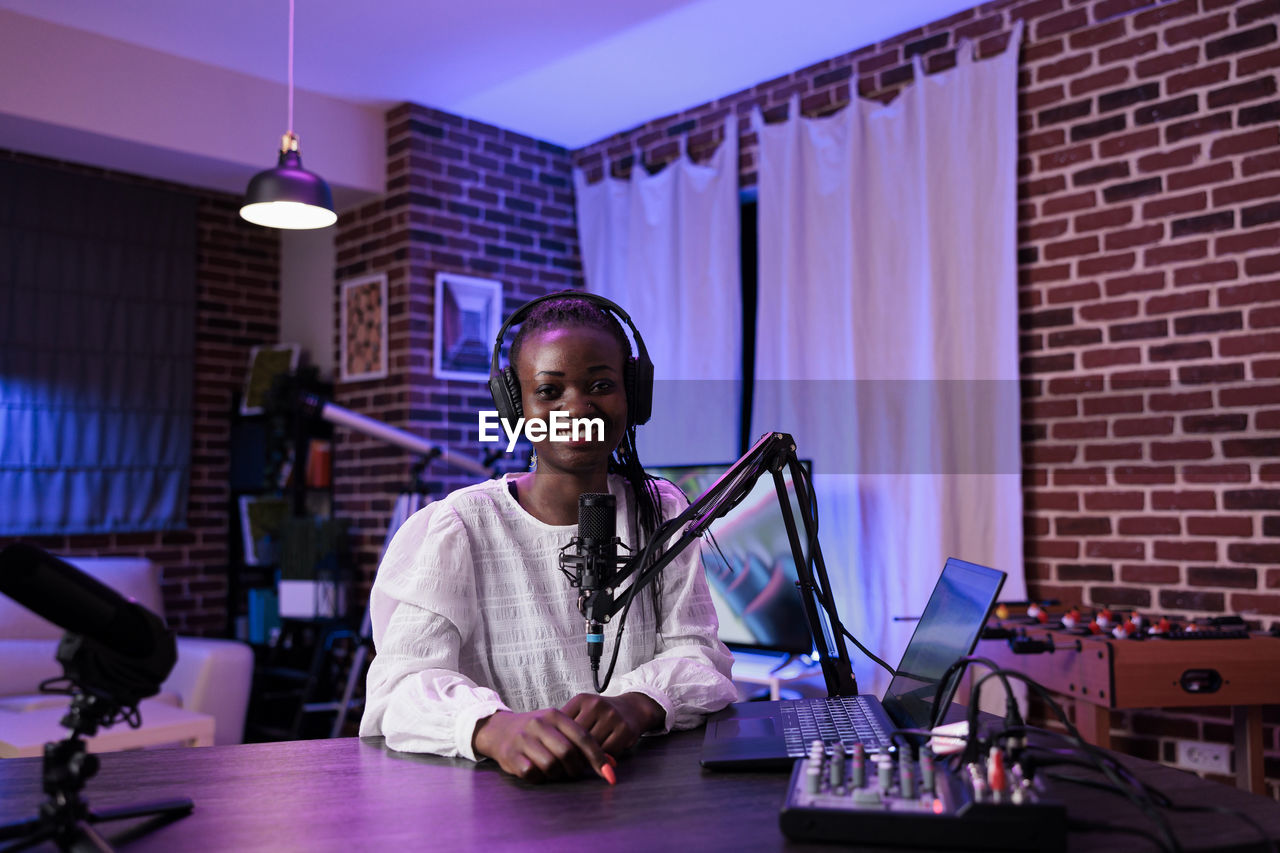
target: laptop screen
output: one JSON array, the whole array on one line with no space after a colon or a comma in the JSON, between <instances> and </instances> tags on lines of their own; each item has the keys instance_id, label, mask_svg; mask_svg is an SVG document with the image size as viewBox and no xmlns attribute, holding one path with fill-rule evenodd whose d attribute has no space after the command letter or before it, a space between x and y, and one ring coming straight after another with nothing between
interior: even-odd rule
<instances>
[{"instance_id":1,"label":"laptop screen","mask_svg":"<svg viewBox=\"0 0 1280 853\"><path fill-rule=\"evenodd\" d=\"M938 683L949 666L958 659L971 653L1005 579L1003 572L953 558L949 558L919 620L882 702L886 711L895 724L904 727L926 728L930 725L930 713L939 688ZM944 704L950 702L959 680L952 677L942 688Z\"/></svg>"}]
</instances>

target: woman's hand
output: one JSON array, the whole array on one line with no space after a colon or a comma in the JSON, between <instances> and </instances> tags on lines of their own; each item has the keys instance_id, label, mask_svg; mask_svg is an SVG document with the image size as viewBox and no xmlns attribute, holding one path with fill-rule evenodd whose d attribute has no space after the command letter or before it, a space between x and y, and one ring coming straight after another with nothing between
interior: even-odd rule
<instances>
[{"instance_id":1,"label":"woman's hand","mask_svg":"<svg viewBox=\"0 0 1280 853\"><path fill-rule=\"evenodd\" d=\"M611 779L613 760L581 725L564 712L555 708L522 713L500 711L478 722L473 737L473 749L476 754L493 758L505 772L524 780L534 782L578 777L593 773Z\"/></svg>"},{"instance_id":2,"label":"woman's hand","mask_svg":"<svg viewBox=\"0 0 1280 853\"><path fill-rule=\"evenodd\" d=\"M664 712L661 706L651 698L641 693L629 693L614 697L608 697L596 694L577 694L561 710L586 732L605 752L616 755L633 746L642 734L658 726L664 720Z\"/></svg>"}]
</instances>

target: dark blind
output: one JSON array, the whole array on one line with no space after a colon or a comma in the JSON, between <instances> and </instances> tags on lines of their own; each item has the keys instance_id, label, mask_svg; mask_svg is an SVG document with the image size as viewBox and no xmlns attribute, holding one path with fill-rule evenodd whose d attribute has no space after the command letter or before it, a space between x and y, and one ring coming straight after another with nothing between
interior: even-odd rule
<instances>
[{"instance_id":1,"label":"dark blind","mask_svg":"<svg viewBox=\"0 0 1280 853\"><path fill-rule=\"evenodd\" d=\"M0 162L0 536L167 530L185 526L191 441L196 242L196 199L184 194L25 164Z\"/></svg>"}]
</instances>

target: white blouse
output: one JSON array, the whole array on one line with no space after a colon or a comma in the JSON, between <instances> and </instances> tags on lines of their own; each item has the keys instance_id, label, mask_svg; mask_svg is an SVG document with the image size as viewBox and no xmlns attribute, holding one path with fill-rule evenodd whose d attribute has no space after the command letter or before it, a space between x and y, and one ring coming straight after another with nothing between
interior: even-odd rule
<instances>
[{"instance_id":1,"label":"white blouse","mask_svg":"<svg viewBox=\"0 0 1280 853\"><path fill-rule=\"evenodd\" d=\"M499 710L525 711L561 706L576 694L595 692L585 645L585 621L577 609L577 594L558 567L559 552L576 534L576 525L546 525L522 509L503 478L461 489L413 514L396 533L381 563L371 594L370 611L376 655L369 669L360 736L382 735L391 749L476 759L471 742L476 723ZM732 656L717 637L718 623L695 542L662 571L659 616L655 616L653 588L638 591L627 619L617 664L605 696L636 692L652 697L665 711L664 730L691 728L738 697L730 679ZM618 534L624 544L637 547L626 479L610 474L609 489L617 501ZM688 503L677 488L658 480L665 518L672 518ZM599 677L603 681L613 650L620 614L607 624Z\"/></svg>"}]
</instances>

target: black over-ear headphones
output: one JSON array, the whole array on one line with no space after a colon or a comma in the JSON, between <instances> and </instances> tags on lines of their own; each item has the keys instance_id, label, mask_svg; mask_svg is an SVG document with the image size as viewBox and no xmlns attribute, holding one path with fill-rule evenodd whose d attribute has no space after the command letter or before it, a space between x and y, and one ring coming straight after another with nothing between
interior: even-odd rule
<instances>
[{"instance_id":1,"label":"black over-ear headphones","mask_svg":"<svg viewBox=\"0 0 1280 853\"><path fill-rule=\"evenodd\" d=\"M577 291L560 291L536 298L523 305L510 316L499 330L492 354L489 387L499 417L512 425L523 416L522 394L514 365L498 369L501 344L508 329L524 320L536 305L555 299L572 298L587 301L615 315L623 321L632 333L639 354L624 358L624 387L628 408L628 426L643 424L649 420L652 408L654 368L642 338L628 314L612 301L598 295Z\"/></svg>"}]
</instances>

